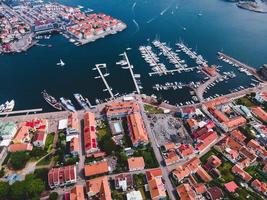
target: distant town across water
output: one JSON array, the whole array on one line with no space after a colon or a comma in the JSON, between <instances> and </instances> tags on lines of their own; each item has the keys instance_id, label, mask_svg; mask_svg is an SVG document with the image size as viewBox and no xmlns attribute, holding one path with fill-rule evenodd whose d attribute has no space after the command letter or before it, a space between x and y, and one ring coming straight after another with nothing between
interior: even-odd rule
<instances>
[{"instance_id":1,"label":"distant town across water","mask_svg":"<svg viewBox=\"0 0 267 200\"><path fill-rule=\"evenodd\" d=\"M211 99L221 95L242 90L246 88L257 86L261 81L242 65L233 61L238 61L247 66L258 69L267 61L265 34L267 30L262 24L266 23L266 18L262 14L239 9L235 4L223 1L214 1L204 0L200 2L191 0L185 2L180 0L172 1L159 1L156 5L151 1L124 1L120 0L107 2L101 1L61 1L46 2L40 3L32 2L16 8L15 14L9 2L5 2L1 5L2 21L11 16L14 28L12 37L2 36L2 54L0 58L0 65L2 69L0 105L7 101L15 100L14 110L41 108L45 111L51 111L55 110L45 100L41 92L45 90L59 101L62 96L67 102L70 98L76 109L82 108L76 97L81 94L92 105L106 100L112 97L106 88L105 82L102 81L97 70L92 70L98 64L105 64L101 71L113 94L118 96L135 91L162 98L165 102L180 106L198 103L200 99ZM122 52L126 52L128 61L133 68L131 73L125 56ZM51 28L59 33L46 33ZM17 54L4 54L13 51L21 52ZM8 31L10 27L6 25L3 30ZM23 21L15 15L22 16ZM33 48L23 51L35 44ZM222 52L226 57L217 54ZM36 32L43 33L36 36Z\"/></svg>"}]
</instances>

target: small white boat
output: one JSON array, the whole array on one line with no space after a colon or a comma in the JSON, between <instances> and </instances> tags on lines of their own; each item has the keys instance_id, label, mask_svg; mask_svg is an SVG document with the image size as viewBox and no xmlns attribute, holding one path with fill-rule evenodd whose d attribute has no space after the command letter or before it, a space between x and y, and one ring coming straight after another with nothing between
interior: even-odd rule
<instances>
[{"instance_id":1,"label":"small white boat","mask_svg":"<svg viewBox=\"0 0 267 200\"><path fill-rule=\"evenodd\" d=\"M60 61L56 64L59 66L65 66L65 64L62 60L61 58Z\"/></svg>"}]
</instances>

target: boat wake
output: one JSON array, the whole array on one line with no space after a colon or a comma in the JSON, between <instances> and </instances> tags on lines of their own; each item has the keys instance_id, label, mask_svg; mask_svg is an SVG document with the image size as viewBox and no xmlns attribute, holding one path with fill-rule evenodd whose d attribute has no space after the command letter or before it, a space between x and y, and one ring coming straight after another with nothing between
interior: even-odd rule
<instances>
[{"instance_id":1,"label":"boat wake","mask_svg":"<svg viewBox=\"0 0 267 200\"><path fill-rule=\"evenodd\" d=\"M157 17L154 17L152 18L145 23L149 23L148 24L152 22L156 19L156 18Z\"/></svg>"},{"instance_id":2,"label":"boat wake","mask_svg":"<svg viewBox=\"0 0 267 200\"><path fill-rule=\"evenodd\" d=\"M171 5L168 6L168 7L163 10L160 14L161 16L165 14L171 7Z\"/></svg>"},{"instance_id":3,"label":"boat wake","mask_svg":"<svg viewBox=\"0 0 267 200\"><path fill-rule=\"evenodd\" d=\"M137 33L140 29L139 24L135 21L137 20L133 19L133 22L136 26L136 31Z\"/></svg>"},{"instance_id":4,"label":"boat wake","mask_svg":"<svg viewBox=\"0 0 267 200\"><path fill-rule=\"evenodd\" d=\"M136 5L136 2L135 2L132 7L132 8L133 13Z\"/></svg>"}]
</instances>

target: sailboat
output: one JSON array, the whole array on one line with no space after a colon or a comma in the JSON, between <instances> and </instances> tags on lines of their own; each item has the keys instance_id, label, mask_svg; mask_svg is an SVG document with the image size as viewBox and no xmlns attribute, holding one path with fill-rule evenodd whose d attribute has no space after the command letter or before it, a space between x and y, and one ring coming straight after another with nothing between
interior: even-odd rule
<instances>
[{"instance_id":1,"label":"sailboat","mask_svg":"<svg viewBox=\"0 0 267 200\"><path fill-rule=\"evenodd\" d=\"M65 66L65 64L62 60L61 58L60 61L56 64L59 66Z\"/></svg>"}]
</instances>

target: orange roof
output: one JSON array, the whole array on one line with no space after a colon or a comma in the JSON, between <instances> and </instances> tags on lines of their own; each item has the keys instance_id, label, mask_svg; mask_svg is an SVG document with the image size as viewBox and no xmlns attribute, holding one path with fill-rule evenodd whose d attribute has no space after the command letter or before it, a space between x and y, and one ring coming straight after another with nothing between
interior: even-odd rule
<instances>
[{"instance_id":1,"label":"orange roof","mask_svg":"<svg viewBox=\"0 0 267 200\"><path fill-rule=\"evenodd\" d=\"M201 142L197 144L197 149L201 151L205 149L207 147L218 138L218 136L216 132L214 131L210 132L209 132L200 136L200 137L197 139Z\"/></svg>"},{"instance_id":2,"label":"orange roof","mask_svg":"<svg viewBox=\"0 0 267 200\"><path fill-rule=\"evenodd\" d=\"M219 97L217 98L212 100L205 103L204 105L207 107L212 107L222 104L228 103L229 101L229 99L225 97Z\"/></svg>"},{"instance_id":3,"label":"orange roof","mask_svg":"<svg viewBox=\"0 0 267 200\"><path fill-rule=\"evenodd\" d=\"M93 164L87 164L84 166L85 176L89 176L101 174L109 172L109 170L108 161L100 161L102 162L98 162Z\"/></svg>"},{"instance_id":4,"label":"orange roof","mask_svg":"<svg viewBox=\"0 0 267 200\"><path fill-rule=\"evenodd\" d=\"M176 190L180 198L180 200L194 200L196 199L196 195L195 193L189 184L185 183L180 185L176 188Z\"/></svg>"},{"instance_id":5,"label":"orange roof","mask_svg":"<svg viewBox=\"0 0 267 200\"><path fill-rule=\"evenodd\" d=\"M187 122L190 128L191 128L198 125L197 119L196 121L194 118L191 118L187 120Z\"/></svg>"},{"instance_id":6,"label":"orange roof","mask_svg":"<svg viewBox=\"0 0 267 200\"><path fill-rule=\"evenodd\" d=\"M116 115L127 114L133 112L138 112L140 111L140 107L139 106L136 102L128 101L126 102L116 102L106 105L105 109L106 111L106 115L109 116L107 117Z\"/></svg>"},{"instance_id":7,"label":"orange roof","mask_svg":"<svg viewBox=\"0 0 267 200\"><path fill-rule=\"evenodd\" d=\"M127 119L128 123L128 124L130 131L131 140L133 145L137 145L140 143L147 143L149 142L147 133L142 117L140 113L135 113L128 115Z\"/></svg>"},{"instance_id":8,"label":"orange roof","mask_svg":"<svg viewBox=\"0 0 267 200\"><path fill-rule=\"evenodd\" d=\"M112 200L110 187L108 181L108 177L106 176L101 176L103 177L94 178L96 179L91 179L88 181L86 183L88 191L91 195L91 196L95 196L97 199L102 200Z\"/></svg>"},{"instance_id":9,"label":"orange roof","mask_svg":"<svg viewBox=\"0 0 267 200\"><path fill-rule=\"evenodd\" d=\"M200 165L201 164L201 160L200 162L199 158L195 157L185 163L181 166L179 166L172 172L174 176L176 176L178 180L179 181L183 180L186 177L191 173L196 171Z\"/></svg>"},{"instance_id":10,"label":"orange roof","mask_svg":"<svg viewBox=\"0 0 267 200\"><path fill-rule=\"evenodd\" d=\"M143 157L131 157L133 158L128 158L128 164L129 170L131 170L144 169L145 167L145 163Z\"/></svg>"},{"instance_id":11,"label":"orange roof","mask_svg":"<svg viewBox=\"0 0 267 200\"><path fill-rule=\"evenodd\" d=\"M266 193L267 191L267 183L259 181L260 180L256 179L250 184L259 191L263 193Z\"/></svg>"},{"instance_id":12,"label":"orange roof","mask_svg":"<svg viewBox=\"0 0 267 200\"><path fill-rule=\"evenodd\" d=\"M170 150L169 152L164 155L164 159L167 166L176 162L180 159L179 158L175 151L176 150Z\"/></svg>"},{"instance_id":13,"label":"orange roof","mask_svg":"<svg viewBox=\"0 0 267 200\"><path fill-rule=\"evenodd\" d=\"M70 150L71 152L74 151L78 152L79 150L79 139L77 137L73 137L70 142Z\"/></svg>"},{"instance_id":14,"label":"orange roof","mask_svg":"<svg viewBox=\"0 0 267 200\"><path fill-rule=\"evenodd\" d=\"M251 110L253 114L257 116L257 117L263 121L267 121L267 113L260 107L253 107Z\"/></svg>"},{"instance_id":15,"label":"orange roof","mask_svg":"<svg viewBox=\"0 0 267 200\"><path fill-rule=\"evenodd\" d=\"M85 151L88 153L92 153L98 150L97 138L96 133L96 126L95 117L94 113L88 112L86 112L84 116L84 139Z\"/></svg>"},{"instance_id":16,"label":"orange roof","mask_svg":"<svg viewBox=\"0 0 267 200\"><path fill-rule=\"evenodd\" d=\"M25 139L29 137L29 132L30 128L29 126L21 125L18 130L15 136L14 136L13 140L15 143L18 142L24 142Z\"/></svg>"},{"instance_id":17,"label":"orange roof","mask_svg":"<svg viewBox=\"0 0 267 200\"><path fill-rule=\"evenodd\" d=\"M246 181L250 181L251 179L252 178L250 174L249 174L241 168L240 167L240 166L236 164L236 166L235 164L232 168L232 172L235 174L239 175L242 179Z\"/></svg>"},{"instance_id":18,"label":"orange roof","mask_svg":"<svg viewBox=\"0 0 267 200\"><path fill-rule=\"evenodd\" d=\"M212 76L215 76L217 74L217 70L215 66L209 66L211 67L207 66L205 66L201 68L207 73Z\"/></svg>"},{"instance_id":19,"label":"orange roof","mask_svg":"<svg viewBox=\"0 0 267 200\"><path fill-rule=\"evenodd\" d=\"M160 168L156 168L158 169L154 169L147 171L146 172L146 176L148 181L149 181L155 178L156 177L162 177L162 172Z\"/></svg>"},{"instance_id":20,"label":"orange roof","mask_svg":"<svg viewBox=\"0 0 267 200\"><path fill-rule=\"evenodd\" d=\"M236 183L234 181L230 181L232 182L229 182L225 184L224 185L226 189L230 192L235 192L235 191L238 187Z\"/></svg>"},{"instance_id":21,"label":"orange roof","mask_svg":"<svg viewBox=\"0 0 267 200\"><path fill-rule=\"evenodd\" d=\"M8 150L10 152L26 151L30 151L34 148L33 147L30 143L20 143L16 144L13 144L9 145Z\"/></svg>"},{"instance_id":22,"label":"orange roof","mask_svg":"<svg viewBox=\"0 0 267 200\"><path fill-rule=\"evenodd\" d=\"M234 150L238 150L243 146L237 142L230 137L228 137L228 139L227 143L230 148Z\"/></svg>"},{"instance_id":23,"label":"orange roof","mask_svg":"<svg viewBox=\"0 0 267 200\"><path fill-rule=\"evenodd\" d=\"M196 172L203 181L207 183L211 181L212 179L212 177L200 166L199 166L197 171Z\"/></svg>"},{"instance_id":24,"label":"orange roof","mask_svg":"<svg viewBox=\"0 0 267 200\"><path fill-rule=\"evenodd\" d=\"M194 185L193 186L193 187L196 192L196 193L201 194L205 193L207 190L207 189L204 183L198 183Z\"/></svg>"},{"instance_id":25,"label":"orange roof","mask_svg":"<svg viewBox=\"0 0 267 200\"><path fill-rule=\"evenodd\" d=\"M182 156L185 157L193 154L194 153L194 149L191 144L181 144L178 148L179 151Z\"/></svg>"},{"instance_id":26,"label":"orange roof","mask_svg":"<svg viewBox=\"0 0 267 200\"><path fill-rule=\"evenodd\" d=\"M235 130L231 132L231 136L237 140L237 141L242 142L247 138L238 130Z\"/></svg>"},{"instance_id":27,"label":"orange roof","mask_svg":"<svg viewBox=\"0 0 267 200\"><path fill-rule=\"evenodd\" d=\"M146 172L147 182L148 180L148 185L150 192L150 193L152 200L166 197L166 190L164 185L162 181L162 171L159 169L154 169Z\"/></svg>"},{"instance_id":28,"label":"orange roof","mask_svg":"<svg viewBox=\"0 0 267 200\"><path fill-rule=\"evenodd\" d=\"M70 200L85 200L84 194L84 190L83 185L76 185L71 189L70 194Z\"/></svg>"},{"instance_id":29,"label":"orange roof","mask_svg":"<svg viewBox=\"0 0 267 200\"><path fill-rule=\"evenodd\" d=\"M243 146L239 149L239 153L241 153L252 161L256 159L257 157L257 156L253 150L249 150L244 146Z\"/></svg>"},{"instance_id":30,"label":"orange roof","mask_svg":"<svg viewBox=\"0 0 267 200\"><path fill-rule=\"evenodd\" d=\"M165 150L167 151L171 149L176 149L176 145L172 142L168 143L167 142L164 146Z\"/></svg>"},{"instance_id":31,"label":"orange roof","mask_svg":"<svg viewBox=\"0 0 267 200\"><path fill-rule=\"evenodd\" d=\"M211 166L216 167L220 166L222 162L221 161L217 156L213 155L212 155L208 158L208 162Z\"/></svg>"},{"instance_id":32,"label":"orange roof","mask_svg":"<svg viewBox=\"0 0 267 200\"><path fill-rule=\"evenodd\" d=\"M73 112L75 113L71 113L68 117L68 127L72 128L78 131L79 129L79 123L78 116L77 112Z\"/></svg>"},{"instance_id":33,"label":"orange roof","mask_svg":"<svg viewBox=\"0 0 267 200\"><path fill-rule=\"evenodd\" d=\"M222 112L214 108L210 108L209 110L214 116L215 117L221 122L228 122L229 120L229 118Z\"/></svg>"},{"instance_id":34,"label":"orange roof","mask_svg":"<svg viewBox=\"0 0 267 200\"><path fill-rule=\"evenodd\" d=\"M222 123L225 125L231 130L239 126L246 124L246 122L247 122L245 118L241 116L239 116L232 118L230 121Z\"/></svg>"}]
</instances>

